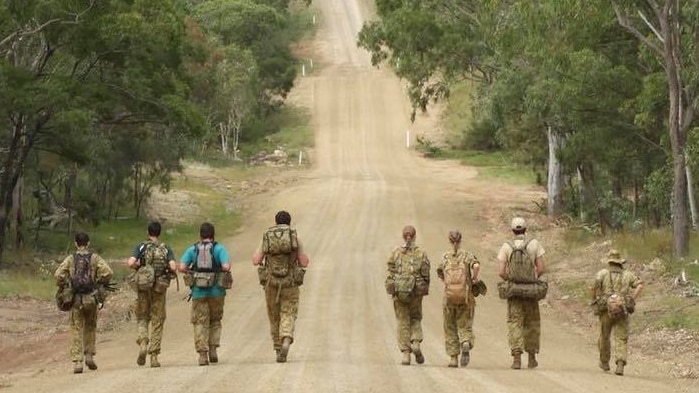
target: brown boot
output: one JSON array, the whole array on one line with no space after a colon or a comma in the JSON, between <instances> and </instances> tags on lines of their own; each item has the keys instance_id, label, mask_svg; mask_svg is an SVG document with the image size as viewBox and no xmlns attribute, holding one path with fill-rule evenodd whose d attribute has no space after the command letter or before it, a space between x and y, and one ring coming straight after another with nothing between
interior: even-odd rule
<instances>
[{"instance_id":1,"label":"brown boot","mask_svg":"<svg viewBox=\"0 0 699 393\"><path fill-rule=\"evenodd\" d=\"M139 353L137 359L137 365L141 366L145 365L146 361L146 357L148 352L148 344L145 342L141 342L139 345Z\"/></svg>"},{"instance_id":2,"label":"brown boot","mask_svg":"<svg viewBox=\"0 0 699 393\"><path fill-rule=\"evenodd\" d=\"M83 366L81 361L74 361L73 364L74 364L73 371L74 374L79 374L83 372Z\"/></svg>"},{"instance_id":3,"label":"brown boot","mask_svg":"<svg viewBox=\"0 0 699 393\"><path fill-rule=\"evenodd\" d=\"M94 363L93 355L90 353L86 354L85 355L85 363L90 370L97 370L97 366L95 362Z\"/></svg>"},{"instance_id":4,"label":"brown boot","mask_svg":"<svg viewBox=\"0 0 699 393\"><path fill-rule=\"evenodd\" d=\"M518 353L513 355L513 362L511 366L512 369L516 369L517 370L521 369L521 353Z\"/></svg>"},{"instance_id":5,"label":"brown boot","mask_svg":"<svg viewBox=\"0 0 699 393\"><path fill-rule=\"evenodd\" d=\"M534 352L528 352L528 362L527 367L530 369L536 368L538 365L538 363L536 359L536 353Z\"/></svg>"},{"instance_id":6,"label":"brown boot","mask_svg":"<svg viewBox=\"0 0 699 393\"><path fill-rule=\"evenodd\" d=\"M455 368L458 367L458 355L452 355L451 358L450 363L448 364L448 368L449 367Z\"/></svg>"},{"instance_id":7,"label":"brown boot","mask_svg":"<svg viewBox=\"0 0 699 393\"><path fill-rule=\"evenodd\" d=\"M210 346L209 349L209 362L212 363L218 363L217 347L215 346Z\"/></svg>"},{"instance_id":8,"label":"brown boot","mask_svg":"<svg viewBox=\"0 0 699 393\"><path fill-rule=\"evenodd\" d=\"M208 353L208 351L200 351L199 353L198 364L201 366L205 366L209 364Z\"/></svg>"},{"instance_id":9,"label":"brown boot","mask_svg":"<svg viewBox=\"0 0 699 393\"><path fill-rule=\"evenodd\" d=\"M402 359L401 364L404 365L409 365L411 364L411 360L410 351L405 351L403 352L402 353Z\"/></svg>"},{"instance_id":10,"label":"brown boot","mask_svg":"<svg viewBox=\"0 0 699 393\"><path fill-rule=\"evenodd\" d=\"M161 367L161 365L158 360L158 354L156 353L151 353L150 360L150 367L155 368Z\"/></svg>"},{"instance_id":11,"label":"brown boot","mask_svg":"<svg viewBox=\"0 0 699 393\"><path fill-rule=\"evenodd\" d=\"M279 349L275 349L276 357L276 362L280 362L279 363L285 362L285 357L284 359L281 355L281 350Z\"/></svg>"},{"instance_id":12,"label":"brown boot","mask_svg":"<svg viewBox=\"0 0 699 393\"><path fill-rule=\"evenodd\" d=\"M470 346L469 342L465 342L462 344L461 355L461 359L460 363L461 367L465 367L469 364L470 360Z\"/></svg>"},{"instance_id":13,"label":"brown boot","mask_svg":"<svg viewBox=\"0 0 699 393\"><path fill-rule=\"evenodd\" d=\"M282 343L281 349L280 349L278 358L278 362L286 362L287 358L287 357L291 343L291 337L288 337L288 336L283 338Z\"/></svg>"},{"instance_id":14,"label":"brown boot","mask_svg":"<svg viewBox=\"0 0 699 393\"><path fill-rule=\"evenodd\" d=\"M621 376L624 374L624 370L625 362L622 360L617 360L615 374Z\"/></svg>"},{"instance_id":15,"label":"brown boot","mask_svg":"<svg viewBox=\"0 0 699 393\"><path fill-rule=\"evenodd\" d=\"M601 369L606 372L610 371L610 366L608 361L606 362L600 361L599 365L600 369Z\"/></svg>"},{"instance_id":16,"label":"brown boot","mask_svg":"<svg viewBox=\"0 0 699 393\"><path fill-rule=\"evenodd\" d=\"M421 350L419 341L413 341L411 345L412 352L414 353L416 362L418 364L423 364L425 360L424 356Z\"/></svg>"}]
</instances>

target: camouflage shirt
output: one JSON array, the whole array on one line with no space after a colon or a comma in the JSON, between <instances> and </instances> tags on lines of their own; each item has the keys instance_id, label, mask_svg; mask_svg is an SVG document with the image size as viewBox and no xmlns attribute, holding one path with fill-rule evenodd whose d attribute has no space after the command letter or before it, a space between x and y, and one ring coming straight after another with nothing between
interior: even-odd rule
<instances>
[{"instance_id":1,"label":"camouflage shirt","mask_svg":"<svg viewBox=\"0 0 699 393\"><path fill-rule=\"evenodd\" d=\"M108 283L111 279L113 272L111 268L102 257L95 253L92 253L90 263L91 274L95 283ZM70 282L70 275L73 270L74 259L73 255L68 255L59 266L54 275L58 286L62 286ZM90 252L85 248L79 248L76 253L87 254Z\"/></svg>"}]
</instances>

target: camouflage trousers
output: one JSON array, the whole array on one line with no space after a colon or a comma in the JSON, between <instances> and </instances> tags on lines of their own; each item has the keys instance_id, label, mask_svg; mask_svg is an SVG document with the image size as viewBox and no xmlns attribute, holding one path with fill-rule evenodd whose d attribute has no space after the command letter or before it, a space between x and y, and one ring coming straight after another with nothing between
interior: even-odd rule
<instances>
[{"instance_id":1,"label":"camouflage trousers","mask_svg":"<svg viewBox=\"0 0 699 393\"><path fill-rule=\"evenodd\" d=\"M539 304L537 300L533 299L512 298L507 300L508 306L507 318L508 330L508 340L512 355L521 354L523 351L528 352L538 353L540 349L540 338L541 330Z\"/></svg>"},{"instance_id":2,"label":"camouflage trousers","mask_svg":"<svg viewBox=\"0 0 699 393\"><path fill-rule=\"evenodd\" d=\"M207 297L199 299L192 299L191 321L194 327L194 334L195 348L197 352L208 352L210 347L219 347L222 329L222 325L221 321L223 316L225 297L221 296L219 297Z\"/></svg>"},{"instance_id":3,"label":"camouflage trousers","mask_svg":"<svg viewBox=\"0 0 699 393\"><path fill-rule=\"evenodd\" d=\"M627 347L629 327L629 317L627 316L611 319L606 312L599 315L600 323L600 334L598 340L598 345L600 357L600 361L604 363L609 363L611 356L611 345L609 344L613 335L613 347L615 355L615 362L622 360L626 365L627 357Z\"/></svg>"},{"instance_id":4,"label":"camouflage trousers","mask_svg":"<svg viewBox=\"0 0 699 393\"><path fill-rule=\"evenodd\" d=\"M283 288L276 286L269 285L264 288L267 308L267 312L270 323L270 331L274 349L277 350L281 348L283 337L290 337L293 343L295 324L298 313L300 292L299 287L295 286Z\"/></svg>"},{"instance_id":5,"label":"camouflage trousers","mask_svg":"<svg viewBox=\"0 0 699 393\"><path fill-rule=\"evenodd\" d=\"M164 323L166 318L166 294L149 290L147 291L138 291L136 300L135 313L137 321L138 330L137 345L143 343L148 344L148 353L160 354Z\"/></svg>"},{"instance_id":6,"label":"camouflage trousers","mask_svg":"<svg viewBox=\"0 0 699 393\"><path fill-rule=\"evenodd\" d=\"M475 300L473 304L451 305L445 302L443 307L445 343L446 355L453 356L460 354L462 344L467 341L470 345L470 349L474 347L475 336L473 332L473 324L475 309Z\"/></svg>"},{"instance_id":7,"label":"camouflage trousers","mask_svg":"<svg viewBox=\"0 0 699 393\"><path fill-rule=\"evenodd\" d=\"M83 297L91 296L93 295L76 295L75 302L69 316L71 337L70 344L70 354L72 362L82 362L84 359L84 354L96 355L96 351L95 344L96 340L97 306L96 302L81 301Z\"/></svg>"},{"instance_id":8,"label":"camouflage trousers","mask_svg":"<svg viewBox=\"0 0 699 393\"><path fill-rule=\"evenodd\" d=\"M404 302L394 299L394 309L397 322L397 331L398 345L401 352L406 352L411 351L411 341L423 342L423 333L421 324L422 316L422 296L413 296L409 302Z\"/></svg>"}]
</instances>

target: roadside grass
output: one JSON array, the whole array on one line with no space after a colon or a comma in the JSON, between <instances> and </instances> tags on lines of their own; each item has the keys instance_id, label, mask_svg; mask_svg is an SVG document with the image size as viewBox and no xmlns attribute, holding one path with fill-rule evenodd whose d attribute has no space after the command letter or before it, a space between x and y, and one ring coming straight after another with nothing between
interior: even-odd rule
<instances>
[{"instance_id":1,"label":"roadside grass","mask_svg":"<svg viewBox=\"0 0 699 393\"><path fill-rule=\"evenodd\" d=\"M433 158L440 159L452 159L460 161L462 165L474 167L476 168L480 176L487 178L493 178L506 181L506 182L517 185L526 185L537 184L541 182L540 175L538 175L530 169L514 162L505 154L501 152L482 152L469 150L439 149L433 156Z\"/></svg>"},{"instance_id":2,"label":"roadside grass","mask_svg":"<svg viewBox=\"0 0 699 393\"><path fill-rule=\"evenodd\" d=\"M54 272L62 260L74 250L72 237L65 231L46 232L41 233L41 241L45 248L38 255L27 251L17 252L9 251L3 259L11 261L7 269L0 271L0 297L26 296L41 299L51 299L55 292ZM239 213L229 211L225 202L226 196L202 181L189 179L184 181L175 179L173 183L173 189L193 191L197 193L198 214L186 223L178 224L163 223L163 229L160 239L172 247L177 260L186 247L198 240L199 227L202 221L212 222L217 228L225 228L226 233L234 232L241 225L241 217ZM95 227L75 228L89 233L91 249L98 253L109 262L114 272L113 282L122 282L130 271L124 264L134 247L146 238L148 219L127 218L118 220L106 221Z\"/></svg>"},{"instance_id":3,"label":"roadside grass","mask_svg":"<svg viewBox=\"0 0 699 393\"><path fill-rule=\"evenodd\" d=\"M634 274L640 275L644 282L644 288L640 296L644 300L646 309L641 309L632 318L633 326L640 327L686 329L699 332L699 264L693 258L677 261L672 258L672 233L670 229L650 229L634 232L616 233L604 237L582 228L569 228L564 232L563 239L564 247L573 255L589 255L591 251L587 247L594 244L600 245L608 243L607 247L602 247L584 270L575 276L566 274L559 287L562 292L572 297L586 298L584 291L590 277L583 277L586 271L593 272L604 266L600 263L594 265L608 248L618 248L633 267ZM695 255L699 248L699 237L692 234L690 241L690 255ZM682 286L675 286L674 281L682 272L689 283ZM653 262L657 258L661 263Z\"/></svg>"}]
</instances>

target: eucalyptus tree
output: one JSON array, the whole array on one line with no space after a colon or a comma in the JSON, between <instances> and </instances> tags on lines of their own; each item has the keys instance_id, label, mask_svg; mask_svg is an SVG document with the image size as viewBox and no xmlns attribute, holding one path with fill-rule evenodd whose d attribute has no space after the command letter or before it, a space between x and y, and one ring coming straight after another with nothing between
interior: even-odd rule
<instances>
[{"instance_id":1,"label":"eucalyptus tree","mask_svg":"<svg viewBox=\"0 0 699 393\"><path fill-rule=\"evenodd\" d=\"M181 80L182 41L184 34L183 15L170 0L135 1L117 0L108 2L59 0L48 2L36 0L0 2L0 96L0 188L0 259L4 248L8 215L13 206L12 194L25 171L28 159L36 150L49 149L64 153L61 147L87 140L105 130L124 132L151 124L152 137L159 140L180 138L201 130L203 122L199 112L187 99L188 88Z\"/></svg>"},{"instance_id":2,"label":"eucalyptus tree","mask_svg":"<svg viewBox=\"0 0 699 393\"><path fill-rule=\"evenodd\" d=\"M673 225L673 251L676 257L686 256L689 250L688 199L688 188L685 150L688 132L694 123L694 117L698 104L697 97L699 87L699 0L655 0L634 1L626 0L609 0L613 6L619 24L623 27L641 43L644 50L661 65L666 77L668 98L667 131L671 147L673 175L672 202L671 206Z\"/></svg>"}]
</instances>

